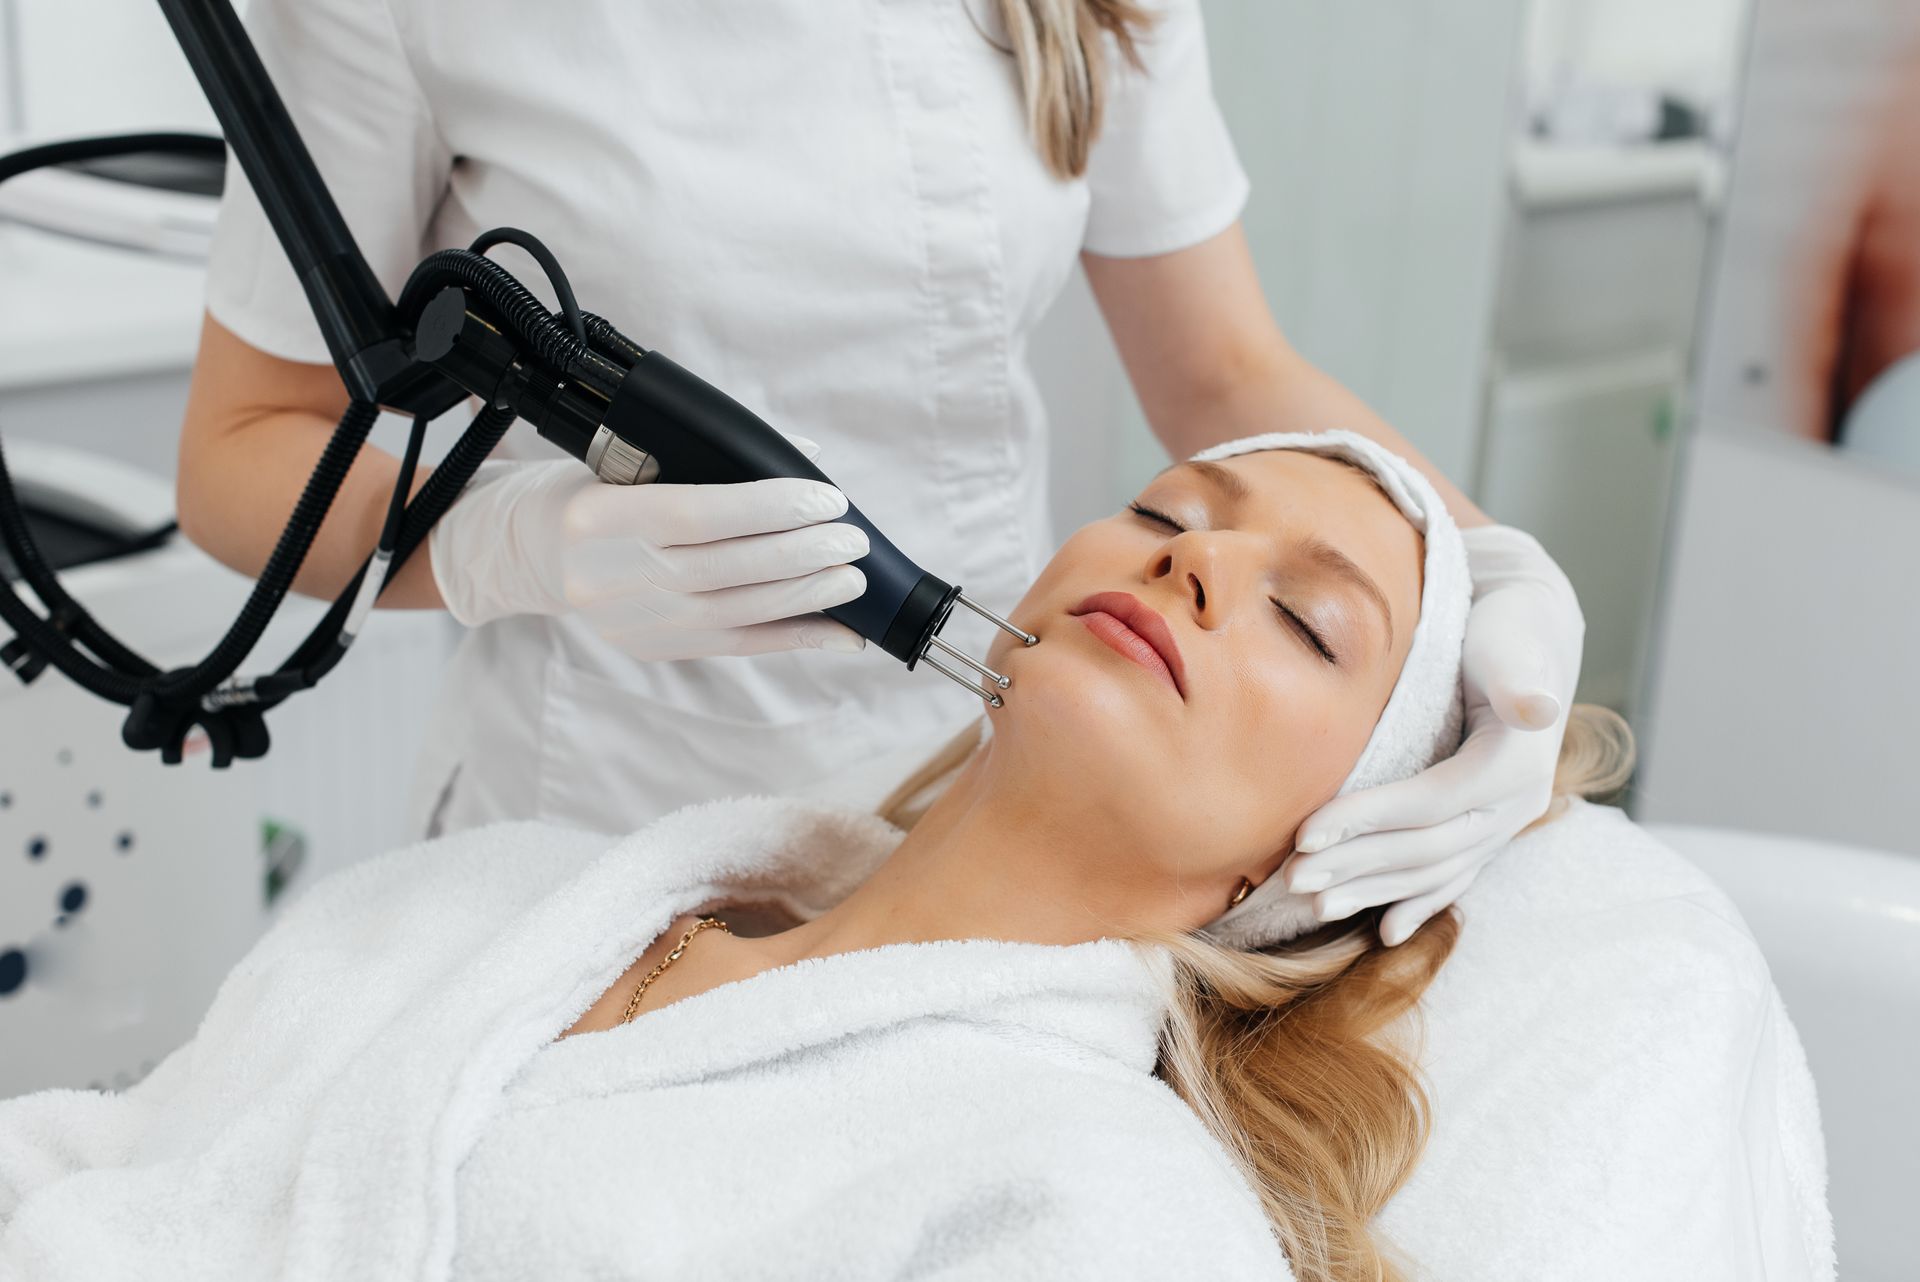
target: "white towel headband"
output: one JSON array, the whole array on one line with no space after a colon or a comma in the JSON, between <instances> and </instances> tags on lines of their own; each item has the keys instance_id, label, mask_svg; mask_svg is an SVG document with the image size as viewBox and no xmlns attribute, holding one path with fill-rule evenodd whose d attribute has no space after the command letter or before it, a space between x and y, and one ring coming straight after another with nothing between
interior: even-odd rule
<instances>
[{"instance_id":1,"label":"white towel headband","mask_svg":"<svg viewBox=\"0 0 1920 1282\"><path fill-rule=\"evenodd\" d=\"M1407 461L1369 439L1347 430L1318 433L1268 433L1223 443L1197 453L1188 461L1213 461L1259 451L1289 449L1328 455L1352 461L1371 474L1425 541L1424 578L1419 617L1398 681L1358 760L1339 790L1339 795L1408 778L1452 754L1459 746L1464 722L1460 670L1466 620L1471 600L1471 583L1464 542L1432 483ZM1319 927L1311 896L1290 894L1276 874L1205 929L1218 942L1250 948L1293 938Z\"/></svg>"}]
</instances>

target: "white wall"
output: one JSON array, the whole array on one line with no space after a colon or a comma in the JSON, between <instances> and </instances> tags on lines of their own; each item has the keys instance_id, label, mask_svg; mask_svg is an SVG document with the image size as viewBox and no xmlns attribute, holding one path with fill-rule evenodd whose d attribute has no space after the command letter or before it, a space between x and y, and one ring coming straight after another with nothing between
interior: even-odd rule
<instances>
[{"instance_id":1,"label":"white wall","mask_svg":"<svg viewBox=\"0 0 1920 1282\"><path fill-rule=\"evenodd\" d=\"M141 129L211 128L214 120L155 0L12 0L15 34L30 56L13 60L21 78L19 91L25 135L38 139Z\"/></svg>"},{"instance_id":2,"label":"white wall","mask_svg":"<svg viewBox=\"0 0 1920 1282\"><path fill-rule=\"evenodd\" d=\"M1261 277L1283 328L1300 350L1357 391L1455 480L1468 485L1474 476L1515 99L1524 0L1209 0L1206 7L1216 89L1254 188L1245 221ZM1038 337L1035 354L1057 435L1053 470L1057 519L1063 531L1112 510L1165 459L1143 425L1083 284L1077 281Z\"/></svg>"},{"instance_id":3,"label":"white wall","mask_svg":"<svg viewBox=\"0 0 1920 1282\"><path fill-rule=\"evenodd\" d=\"M1704 431L1688 442L1665 600L1635 813L1652 821L1712 824L1806 836L1920 854L1920 604L1920 489L1911 480L1875 475L1820 445Z\"/></svg>"},{"instance_id":4,"label":"white wall","mask_svg":"<svg viewBox=\"0 0 1920 1282\"><path fill-rule=\"evenodd\" d=\"M1535 0L1526 40L1528 79L1535 87L1552 85L1571 72L1591 81L1636 88L1692 89L1719 95L1732 89L1739 67L1741 32L1750 0Z\"/></svg>"},{"instance_id":5,"label":"white wall","mask_svg":"<svg viewBox=\"0 0 1920 1282\"><path fill-rule=\"evenodd\" d=\"M17 62L19 42L17 32L18 21L17 0L0 0L0 140L19 134L23 126L23 98L24 88Z\"/></svg>"}]
</instances>

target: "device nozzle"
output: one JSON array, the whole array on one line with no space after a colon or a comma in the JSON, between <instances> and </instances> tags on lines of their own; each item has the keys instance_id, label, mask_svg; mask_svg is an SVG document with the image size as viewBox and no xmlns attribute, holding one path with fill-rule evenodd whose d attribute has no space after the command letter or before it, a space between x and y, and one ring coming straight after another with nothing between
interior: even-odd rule
<instances>
[{"instance_id":1,"label":"device nozzle","mask_svg":"<svg viewBox=\"0 0 1920 1282\"><path fill-rule=\"evenodd\" d=\"M1004 701L997 692L982 685L977 685L965 675L945 665L930 652L921 656L921 661L985 700L991 706L997 708L1003 706ZM935 638L933 642L943 650L964 660L970 666L980 671L1001 689L1008 688L1011 679L991 672L982 665Z\"/></svg>"},{"instance_id":2,"label":"device nozzle","mask_svg":"<svg viewBox=\"0 0 1920 1282\"><path fill-rule=\"evenodd\" d=\"M936 670L983 699L993 708L1004 706L1004 701L997 692L1011 687L1011 678L997 672L957 648L937 635L928 636L928 650L922 653L921 659ZM1019 638L1025 646L1036 645L1038 638L960 594L955 599L1002 629ZM931 651L935 648L977 673L981 679L977 684L965 674L941 662Z\"/></svg>"},{"instance_id":3,"label":"device nozzle","mask_svg":"<svg viewBox=\"0 0 1920 1282\"><path fill-rule=\"evenodd\" d=\"M1032 646L1038 642L1038 637L1025 631L1006 619L980 605L962 593L957 596L957 601L1004 631L1020 639L1025 646Z\"/></svg>"}]
</instances>

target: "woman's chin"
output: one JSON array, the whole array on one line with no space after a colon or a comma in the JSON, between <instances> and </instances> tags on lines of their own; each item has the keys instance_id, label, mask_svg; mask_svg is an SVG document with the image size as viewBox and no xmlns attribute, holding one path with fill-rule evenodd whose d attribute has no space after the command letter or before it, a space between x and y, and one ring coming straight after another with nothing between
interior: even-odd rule
<instances>
[{"instance_id":1,"label":"woman's chin","mask_svg":"<svg viewBox=\"0 0 1920 1282\"><path fill-rule=\"evenodd\" d=\"M1171 722L1183 706L1179 693L1165 677L1107 647L1073 619L1065 619L1033 647L1011 646L996 652L988 663L1011 679L1002 708L990 711L998 730L1003 726L1030 724L1047 737L1074 736L1139 735L1144 729L1162 753L1170 749Z\"/></svg>"}]
</instances>

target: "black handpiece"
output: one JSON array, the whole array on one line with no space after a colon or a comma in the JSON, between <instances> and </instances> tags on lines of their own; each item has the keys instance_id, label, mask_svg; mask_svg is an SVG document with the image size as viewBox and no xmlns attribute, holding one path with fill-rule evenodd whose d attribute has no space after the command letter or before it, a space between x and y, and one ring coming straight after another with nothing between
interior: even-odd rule
<instances>
[{"instance_id":1,"label":"black handpiece","mask_svg":"<svg viewBox=\"0 0 1920 1282\"><path fill-rule=\"evenodd\" d=\"M606 479L619 480L621 468L654 473L632 477L678 483L730 483L777 477L795 477L833 483L784 436L726 394L655 350L634 362L614 397L596 440L588 443L587 461ZM961 591L909 560L852 502L840 520L861 527L869 537L870 553L853 564L866 575L867 589L858 599L824 611L912 667L944 624ZM638 454L624 454L622 444Z\"/></svg>"},{"instance_id":2,"label":"black handpiece","mask_svg":"<svg viewBox=\"0 0 1920 1282\"><path fill-rule=\"evenodd\" d=\"M733 483L790 476L831 483L787 438L718 388L656 351L644 351L614 332L602 336L623 360L611 394L531 369L496 325L472 309L463 289L447 287L422 308L415 330L415 355L493 405L508 404L544 437L583 462L605 483L627 485L656 481L683 484ZM840 519L866 531L870 552L855 563L868 582L860 598L824 611L911 668L922 661L998 707L1010 681L938 636L955 605L964 606L1030 646L1038 639L964 595L964 591L917 566L853 504ZM979 674L978 684L950 667L932 649Z\"/></svg>"},{"instance_id":3,"label":"black handpiece","mask_svg":"<svg viewBox=\"0 0 1920 1282\"><path fill-rule=\"evenodd\" d=\"M580 310L558 261L536 237L512 227L484 232L467 250L439 249L417 266L396 302L369 268L229 0L158 0L294 270L351 398L240 615L208 656L191 666L164 671L114 638L66 593L36 550L0 457L0 541L40 601L30 606L0 577L0 620L16 635L0 647L0 666L29 681L49 664L95 695L129 708L122 740L177 762L196 726L207 731L215 766L267 750L264 712L322 679L351 647L381 588L417 548L509 426L521 417L609 481L735 482L782 476L828 480L778 433L707 383ZM257 676L236 676L285 596L381 407L405 412L415 420L378 546L304 642L276 669ZM843 517L869 534L865 593L826 612L912 668L920 660L998 707L1010 681L937 636L955 604L964 606L1031 646L1038 640L911 562L855 507ZM0 182L37 168L141 152L219 154L217 140L173 134L145 134L38 146L0 158ZM470 395L484 407L415 495L409 485L428 423ZM484 252L503 242L531 252L560 300L558 315ZM937 649L983 678L978 685L930 651Z\"/></svg>"}]
</instances>

